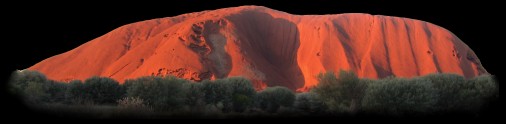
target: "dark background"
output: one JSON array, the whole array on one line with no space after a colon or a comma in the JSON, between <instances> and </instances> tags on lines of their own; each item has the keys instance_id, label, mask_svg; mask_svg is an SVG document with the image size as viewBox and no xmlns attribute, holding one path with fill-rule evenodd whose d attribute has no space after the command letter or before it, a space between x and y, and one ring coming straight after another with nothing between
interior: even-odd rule
<instances>
[{"instance_id":1,"label":"dark background","mask_svg":"<svg viewBox=\"0 0 506 124\"><path fill-rule=\"evenodd\" d=\"M186 1L169 1L161 2L144 0L133 2L126 1L113 3L97 2L34 2L24 1L13 3L6 3L1 5L2 21L2 64L2 68L5 85L11 72L17 69L25 69L47 58L70 50L84 43L102 35L120 26L127 24L150 19L175 16L186 13L245 5L259 5L293 14L327 14L350 13L367 13L371 14L404 17L426 21L440 26L452 32L473 49L488 72L496 76L499 82L502 80L499 70L499 61L504 55L500 48L503 41L504 23L500 18L504 14L499 13L504 9L498 2L480 1L460 1L456 2L440 1L358 1L328 0L291 1L281 1L241 0L219 1L190 0ZM27 109L22 107L20 103L4 92L2 92L3 104L7 104L12 107L1 106L8 110L12 110L13 117L17 117L31 115ZM490 115L494 115L502 109L496 108L488 110Z\"/></svg>"}]
</instances>

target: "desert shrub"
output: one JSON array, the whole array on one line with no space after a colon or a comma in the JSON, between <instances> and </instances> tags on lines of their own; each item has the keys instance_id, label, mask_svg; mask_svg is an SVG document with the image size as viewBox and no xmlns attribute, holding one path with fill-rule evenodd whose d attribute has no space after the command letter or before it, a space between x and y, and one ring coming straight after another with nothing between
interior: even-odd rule
<instances>
[{"instance_id":1,"label":"desert shrub","mask_svg":"<svg viewBox=\"0 0 506 124\"><path fill-rule=\"evenodd\" d=\"M493 75L485 74L468 80L468 83L474 84L474 87L480 95L479 96L480 98L477 107L480 110L485 110L491 107L495 102L496 104L499 99L499 85L496 81Z\"/></svg>"},{"instance_id":2,"label":"desert shrub","mask_svg":"<svg viewBox=\"0 0 506 124\"><path fill-rule=\"evenodd\" d=\"M209 103L215 105L216 105L218 109L222 110L222 112L229 112L231 111L233 106L232 102L233 94L233 90L227 79L218 79L213 82L215 91L212 91L215 93L210 93L217 96L210 96L211 99L213 97L217 99L215 100L210 100L214 102Z\"/></svg>"},{"instance_id":3,"label":"desert shrub","mask_svg":"<svg viewBox=\"0 0 506 124\"><path fill-rule=\"evenodd\" d=\"M251 82L247 79L240 77L230 77L232 78L227 78L227 82L230 86L232 91L231 98L232 105L232 109L237 112L242 112L253 104L254 95L256 95L256 92Z\"/></svg>"},{"instance_id":4,"label":"desert shrub","mask_svg":"<svg viewBox=\"0 0 506 124\"><path fill-rule=\"evenodd\" d=\"M65 95L65 99L66 103L73 104L82 104L84 99L86 98L84 85L82 81L80 80L71 80L67 85L67 87Z\"/></svg>"},{"instance_id":5,"label":"desert shrub","mask_svg":"<svg viewBox=\"0 0 506 124\"><path fill-rule=\"evenodd\" d=\"M48 102L53 103L64 103L65 101L65 97L67 88L67 84L63 82L59 82L50 80L50 81L47 82L47 87L46 94L47 92L49 99L48 97Z\"/></svg>"},{"instance_id":6,"label":"desert shrub","mask_svg":"<svg viewBox=\"0 0 506 124\"><path fill-rule=\"evenodd\" d=\"M102 77L92 77L87 79L84 83L80 80L76 80L70 81L67 85L66 93L65 98L66 103L75 104L115 104L117 100L121 98L125 93L125 89L120 86L118 82L110 78Z\"/></svg>"},{"instance_id":7,"label":"desert shrub","mask_svg":"<svg viewBox=\"0 0 506 124\"><path fill-rule=\"evenodd\" d=\"M144 100L137 97L127 97L117 100L118 106L119 107L123 109L125 109L131 111L152 111L152 108L147 105Z\"/></svg>"},{"instance_id":8,"label":"desert shrub","mask_svg":"<svg viewBox=\"0 0 506 124\"><path fill-rule=\"evenodd\" d=\"M295 94L290 90L284 87L270 87L256 93L250 81L244 78L238 77L225 78L212 81L206 80L199 83L189 83L190 81L173 77L144 77L128 80L122 85L110 78L100 77L93 77L84 81L76 80L66 83L49 80L42 74L36 71L23 70L14 72L9 83L11 93L21 96L25 102L34 105L49 103L92 104L119 104L120 110L153 111L152 107L162 111L181 112L177 110L201 112L208 114L224 114L220 112L242 112L246 111L259 114L278 112L274 115L300 113L321 114L364 111L381 114L405 115L431 112L435 111L439 112L468 111L474 112L485 106L489 100L497 99L499 92L498 85L493 76L486 74L470 79L466 79L462 76L454 74L432 74L425 76L408 79L398 78L392 76L380 80L360 79L352 72L341 71L338 76L331 72L318 75L319 84L309 92Z\"/></svg>"},{"instance_id":9,"label":"desert shrub","mask_svg":"<svg viewBox=\"0 0 506 124\"><path fill-rule=\"evenodd\" d=\"M255 101L258 107L261 109L272 113L277 111L281 106L288 107L292 107L293 104L295 100L295 95L292 91L285 87L276 86L274 87L269 87L258 93Z\"/></svg>"},{"instance_id":10,"label":"desert shrub","mask_svg":"<svg viewBox=\"0 0 506 124\"><path fill-rule=\"evenodd\" d=\"M202 84L200 89L202 90L200 91L204 93L204 98L203 98L205 103L207 104L214 105L218 103L219 102L218 97L221 95L218 95L218 91L216 91L218 88L218 84L217 84L213 82L208 80L205 80L200 83L201 84Z\"/></svg>"},{"instance_id":11,"label":"desert shrub","mask_svg":"<svg viewBox=\"0 0 506 124\"><path fill-rule=\"evenodd\" d=\"M128 79L124 81L122 85L119 85L125 90L125 94L123 94L122 98L129 97L128 94L128 88L129 88L135 83L139 81L136 81L140 78L144 78L145 77L141 77L133 79Z\"/></svg>"},{"instance_id":12,"label":"desert shrub","mask_svg":"<svg viewBox=\"0 0 506 124\"><path fill-rule=\"evenodd\" d=\"M256 93L250 81L242 77L229 77L231 78L220 79L213 81L205 81L201 82L201 92L204 94L203 101L208 104L213 105L220 109L224 112L228 112L232 111L241 112L243 111L252 105L255 93Z\"/></svg>"},{"instance_id":13,"label":"desert shrub","mask_svg":"<svg viewBox=\"0 0 506 124\"><path fill-rule=\"evenodd\" d=\"M326 106L318 95L318 94L311 92L306 92L302 93L298 93L296 94L296 98L294 104L294 108L307 112L314 113L319 113L326 112L324 111L328 108Z\"/></svg>"},{"instance_id":14,"label":"desert shrub","mask_svg":"<svg viewBox=\"0 0 506 124\"><path fill-rule=\"evenodd\" d=\"M329 107L330 111L339 113L344 112L355 112L360 109L361 101L367 87L367 83L359 79L353 72L349 71L349 72L341 70L339 74L339 78L337 78L333 72L328 72L324 74L319 74L318 76L319 84L312 90L320 96L328 107Z\"/></svg>"},{"instance_id":15,"label":"desert shrub","mask_svg":"<svg viewBox=\"0 0 506 124\"><path fill-rule=\"evenodd\" d=\"M24 89L23 92L24 99L27 103L32 104L43 102L45 102L48 100L49 96L49 94L45 91L49 88L44 83L38 82L34 82L30 81Z\"/></svg>"},{"instance_id":16,"label":"desert shrub","mask_svg":"<svg viewBox=\"0 0 506 124\"><path fill-rule=\"evenodd\" d=\"M494 76L488 74L484 74L479 76L478 76L468 80L468 83L473 83L475 88L482 98L487 99L491 98L492 97L498 97L499 91L499 87L497 82L495 81Z\"/></svg>"},{"instance_id":17,"label":"desert shrub","mask_svg":"<svg viewBox=\"0 0 506 124\"><path fill-rule=\"evenodd\" d=\"M437 109L440 111L474 111L478 110L485 101L486 98L492 96L496 91L496 85L493 78L489 75L483 75L467 80L462 76L455 74L432 74L422 77L429 79L433 83L434 87L437 91L437 95L439 96L439 100L436 105Z\"/></svg>"},{"instance_id":18,"label":"desert shrub","mask_svg":"<svg viewBox=\"0 0 506 124\"><path fill-rule=\"evenodd\" d=\"M26 96L24 92L30 82L32 84L31 89L33 89L36 87L43 87L41 86L34 86L36 85L43 84L47 82L47 80L46 76L41 73L37 71L25 70L22 70L18 71L14 71L11 76L11 78L9 82L9 88L11 92L12 93L19 96L23 97Z\"/></svg>"},{"instance_id":19,"label":"desert shrub","mask_svg":"<svg viewBox=\"0 0 506 124\"><path fill-rule=\"evenodd\" d=\"M186 95L185 91L186 92L183 88L183 84L189 82L186 80L177 78L172 76L168 77L157 77L152 76L148 77L143 77L135 79L130 80L126 80L126 83L128 83L129 87L127 87L127 97L136 97L140 98L144 100L155 108L161 110L173 110L178 109L183 106Z\"/></svg>"},{"instance_id":20,"label":"desert shrub","mask_svg":"<svg viewBox=\"0 0 506 124\"><path fill-rule=\"evenodd\" d=\"M80 92L84 92L84 98L93 101L94 103L101 104L113 104L125 94L125 90L120 86L118 82L113 79L105 77L93 77L86 79L84 82L83 88Z\"/></svg>"},{"instance_id":21,"label":"desert shrub","mask_svg":"<svg viewBox=\"0 0 506 124\"><path fill-rule=\"evenodd\" d=\"M37 71L25 70L21 71L15 71L12 76L9 83L11 92L19 96L26 102L31 103L38 103L36 104L45 103L52 103L63 102L65 98L66 83L64 83L51 80L48 80L45 75Z\"/></svg>"},{"instance_id":22,"label":"desert shrub","mask_svg":"<svg viewBox=\"0 0 506 124\"><path fill-rule=\"evenodd\" d=\"M204 100L204 96L205 96L204 92L202 90L203 83L185 83L183 86L185 91L186 91L185 101L185 105L192 109L200 110L204 109L206 104ZM202 82L207 82L208 80L204 81Z\"/></svg>"},{"instance_id":23,"label":"desert shrub","mask_svg":"<svg viewBox=\"0 0 506 124\"><path fill-rule=\"evenodd\" d=\"M311 111L311 100L313 99L314 95L309 92L305 92L303 93L297 93L295 98L294 105L295 108L305 111Z\"/></svg>"},{"instance_id":24,"label":"desert shrub","mask_svg":"<svg viewBox=\"0 0 506 124\"><path fill-rule=\"evenodd\" d=\"M469 104L474 101L475 98L466 98L466 95L469 95L469 90L466 91L467 88L470 88L465 84L467 83L464 77L454 74L432 74L422 77L428 79L432 82L432 83L434 87L437 91L436 92L439 98L438 102L436 103L436 107L440 110L456 110L466 108L464 107L468 105L462 105L465 104Z\"/></svg>"},{"instance_id":25,"label":"desert shrub","mask_svg":"<svg viewBox=\"0 0 506 124\"><path fill-rule=\"evenodd\" d=\"M380 80L370 84L369 85L364 96L362 105L367 111L375 113L389 114L393 115L414 114L428 112L432 110L437 101L436 90L432 86L429 80L422 78L405 79L401 78L395 78L393 79L388 79Z\"/></svg>"}]
</instances>

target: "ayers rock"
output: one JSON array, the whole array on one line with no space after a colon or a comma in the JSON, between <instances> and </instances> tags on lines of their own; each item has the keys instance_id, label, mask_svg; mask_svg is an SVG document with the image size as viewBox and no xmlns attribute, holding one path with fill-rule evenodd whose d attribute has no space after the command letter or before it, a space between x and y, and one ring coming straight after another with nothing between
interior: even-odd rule
<instances>
[{"instance_id":1,"label":"ayers rock","mask_svg":"<svg viewBox=\"0 0 506 124\"><path fill-rule=\"evenodd\" d=\"M153 75L172 75L183 78L197 81L235 76L243 76L252 80L257 88L279 85L288 87L294 90L304 91L318 83L316 77L317 73L329 71L351 70L357 73L359 77L380 78L392 75L400 77L410 77L424 75L431 73L456 73L469 78L486 73L475 53L456 36L446 29L427 22L411 19L386 16L354 13L346 14L318 15L295 15L259 6L243 6L185 14L173 17L154 19L125 25L67 52L46 59L27 69L40 71L45 74L51 79L65 81L76 79L83 80L92 76L99 76L110 77L122 82L127 79Z\"/></svg>"}]
</instances>

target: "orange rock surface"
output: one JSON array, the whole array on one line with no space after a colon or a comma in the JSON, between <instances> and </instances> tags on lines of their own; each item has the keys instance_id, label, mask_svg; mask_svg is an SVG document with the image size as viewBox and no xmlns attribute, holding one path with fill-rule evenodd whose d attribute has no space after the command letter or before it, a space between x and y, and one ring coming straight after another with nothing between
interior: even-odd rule
<instances>
[{"instance_id":1,"label":"orange rock surface","mask_svg":"<svg viewBox=\"0 0 506 124\"><path fill-rule=\"evenodd\" d=\"M351 70L357 73L359 77L380 78L392 75L400 77L411 77L440 72L461 74L466 77L473 77L487 72L481 65L479 60L472 50L451 32L428 22L404 18L356 13L324 15L294 15L260 6L243 6L216 10L191 13L177 16L150 20L125 25L67 52L46 59L32 66L28 70L36 70L45 74L51 79L65 81L76 79L83 80L92 76L101 76L110 77L122 82L126 79L136 78L142 76L157 75L161 76L170 75L197 81L235 76L243 76L252 80L257 88L280 85L285 86L294 90L305 91L318 83L316 77L318 73L329 71Z\"/></svg>"}]
</instances>

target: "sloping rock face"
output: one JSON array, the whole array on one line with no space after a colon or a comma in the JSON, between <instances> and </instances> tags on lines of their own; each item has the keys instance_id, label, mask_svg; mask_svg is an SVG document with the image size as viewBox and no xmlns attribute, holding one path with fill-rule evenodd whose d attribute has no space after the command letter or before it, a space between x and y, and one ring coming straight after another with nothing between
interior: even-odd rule
<instances>
[{"instance_id":1,"label":"sloping rock face","mask_svg":"<svg viewBox=\"0 0 506 124\"><path fill-rule=\"evenodd\" d=\"M259 6L242 6L215 10L185 14L173 17L162 18L133 23L123 26L67 52L46 59L32 66L28 70L36 70L45 74L51 79L63 81L67 81L76 79L83 80L92 76L99 76L110 77L122 82L127 79L153 75L160 76L171 75L196 81L229 77L234 76L243 76L252 80L258 89L268 86L284 86L294 90L305 91L318 83L316 74L328 71L351 70L357 73L359 77L376 78L381 78L393 75L399 77L410 77L424 75L431 73L454 73L469 77L473 77L487 72L482 66L478 58L472 50L451 32L435 25L417 20L395 17L354 13L348 14L322 15L294 15Z\"/></svg>"}]
</instances>

